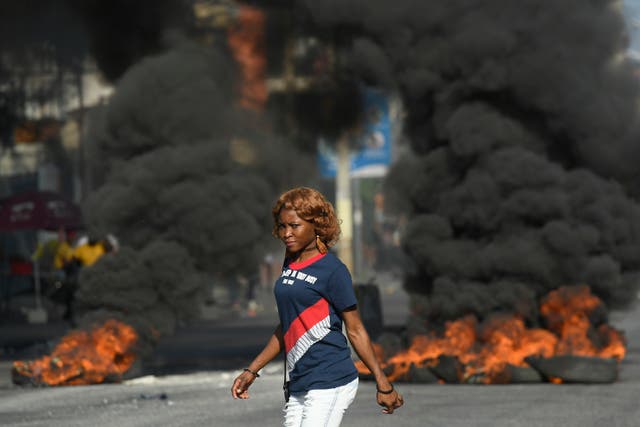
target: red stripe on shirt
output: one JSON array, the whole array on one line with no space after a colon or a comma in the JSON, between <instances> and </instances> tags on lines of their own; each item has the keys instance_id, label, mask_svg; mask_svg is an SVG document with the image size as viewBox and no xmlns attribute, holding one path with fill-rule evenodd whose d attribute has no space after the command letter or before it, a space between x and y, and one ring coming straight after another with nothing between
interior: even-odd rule
<instances>
[{"instance_id":1,"label":"red stripe on shirt","mask_svg":"<svg viewBox=\"0 0 640 427\"><path fill-rule=\"evenodd\" d=\"M298 262L292 262L287 266L290 268L296 270L300 270L307 267L312 264L321 259L327 254L325 253L320 253L304 261Z\"/></svg>"},{"instance_id":2,"label":"red stripe on shirt","mask_svg":"<svg viewBox=\"0 0 640 427\"><path fill-rule=\"evenodd\" d=\"M298 340L298 339L319 322L326 318L329 314L329 303L322 297L318 302L304 310L291 324L284 336L285 349L288 353Z\"/></svg>"}]
</instances>

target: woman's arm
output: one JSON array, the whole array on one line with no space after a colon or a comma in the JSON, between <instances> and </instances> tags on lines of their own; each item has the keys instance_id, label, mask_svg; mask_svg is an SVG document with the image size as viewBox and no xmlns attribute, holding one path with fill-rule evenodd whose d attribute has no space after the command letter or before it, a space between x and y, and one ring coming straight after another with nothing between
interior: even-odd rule
<instances>
[{"instance_id":1,"label":"woman's arm","mask_svg":"<svg viewBox=\"0 0 640 427\"><path fill-rule=\"evenodd\" d=\"M403 405L403 398L393 387L382 370L377 360L368 334L362 322L357 308L353 307L343 311L342 316L346 327L347 335L353 347L360 359L369 369L375 377L377 392L377 401L379 405L384 407L383 412L391 414L398 408ZM380 391L391 391L388 393L381 393Z\"/></svg>"},{"instance_id":2,"label":"woman's arm","mask_svg":"<svg viewBox=\"0 0 640 427\"><path fill-rule=\"evenodd\" d=\"M280 323L274 331L272 335L262 351L255 358L250 364L247 369L240 374L234 381L231 391L233 398L249 399L248 389L256 378L257 373L280 353L284 347L282 329Z\"/></svg>"}]
</instances>

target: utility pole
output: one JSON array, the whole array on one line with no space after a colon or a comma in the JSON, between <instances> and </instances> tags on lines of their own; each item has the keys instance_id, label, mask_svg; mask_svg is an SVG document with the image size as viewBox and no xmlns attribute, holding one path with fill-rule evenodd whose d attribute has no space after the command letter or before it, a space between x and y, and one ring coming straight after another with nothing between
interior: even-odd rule
<instances>
[{"instance_id":1,"label":"utility pole","mask_svg":"<svg viewBox=\"0 0 640 427\"><path fill-rule=\"evenodd\" d=\"M87 155L86 138L84 137L85 129L84 84L83 78L84 70L84 65L81 59L78 69L74 69L75 75L75 81L78 97L78 108L79 112L77 121L78 123L78 138L77 157L76 182L73 184L78 184L79 189L74 188L75 198L75 202L81 202L85 200L90 190L87 184Z\"/></svg>"},{"instance_id":2,"label":"utility pole","mask_svg":"<svg viewBox=\"0 0 640 427\"><path fill-rule=\"evenodd\" d=\"M339 242L336 248L341 261L346 265L350 272L354 275L353 236L353 215L350 170L350 140L351 130L345 130L340 136L336 145L337 162L336 173L336 214L341 223L341 234ZM269 93L283 93L287 98L289 114L292 114L293 106L292 100L295 93L305 92L322 83L312 76L296 75L294 63L294 49L296 41L294 37L290 36L285 45L282 75L278 77L267 78L266 85ZM331 57L330 62L334 62L332 49L328 52ZM293 127L293 119L289 117L290 127Z\"/></svg>"},{"instance_id":3,"label":"utility pole","mask_svg":"<svg viewBox=\"0 0 640 427\"><path fill-rule=\"evenodd\" d=\"M339 138L337 144L336 192L336 212L339 219L342 220L341 227L341 235L338 247L338 253L339 257L353 275L354 270L352 242L353 238L353 215L350 176L350 161L349 132L345 130Z\"/></svg>"},{"instance_id":4,"label":"utility pole","mask_svg":"<svg viewBox=\"0 0 640 427\"><path fill-rule=\"evenodd\" d=\"M352 273L354 280L359 282L364 279L363 246L363 208L359 177L351 177L351 183L353 206L353 236L352 240L353 254L353 262L354 264Z\"/></svg>"}]
</instances>

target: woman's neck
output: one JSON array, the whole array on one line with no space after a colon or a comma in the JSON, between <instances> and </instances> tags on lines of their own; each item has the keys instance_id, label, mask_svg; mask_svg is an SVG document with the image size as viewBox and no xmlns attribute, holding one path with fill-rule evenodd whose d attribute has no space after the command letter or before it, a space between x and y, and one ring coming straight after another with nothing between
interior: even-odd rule
<instances>
[{"instance_id":1,"label":"woman's neck","mask_svg":"<svg viewBox=\"0 0 640 427\"><path fill-rule=\"evenodd\" d=\"M306 248L298 252L287 255L294 263L301 263L321 253L317 249L314 245L313 247Z\"/></svg>"}]
</instances>

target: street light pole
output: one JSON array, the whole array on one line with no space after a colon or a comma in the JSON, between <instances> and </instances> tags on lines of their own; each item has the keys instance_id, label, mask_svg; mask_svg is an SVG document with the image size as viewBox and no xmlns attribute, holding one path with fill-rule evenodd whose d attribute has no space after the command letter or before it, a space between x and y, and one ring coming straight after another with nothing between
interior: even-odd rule
<instances>
[{"instance_id":1,"label":"street light pole","mask_svg":"<svg viewBox=\"0 0 640 427\"><path fill-rule=\"evenodd\" d=\"M352 242L353 236L353 223L352 219L353 215L350 179L350 163L349 134L346 130L340 136L337 143L337 159L336 182L336 208L338 218L342 221L340 242L338 246L338 254L340 258L352 274L354 273Z\"/></svg>"}]
</instances>

